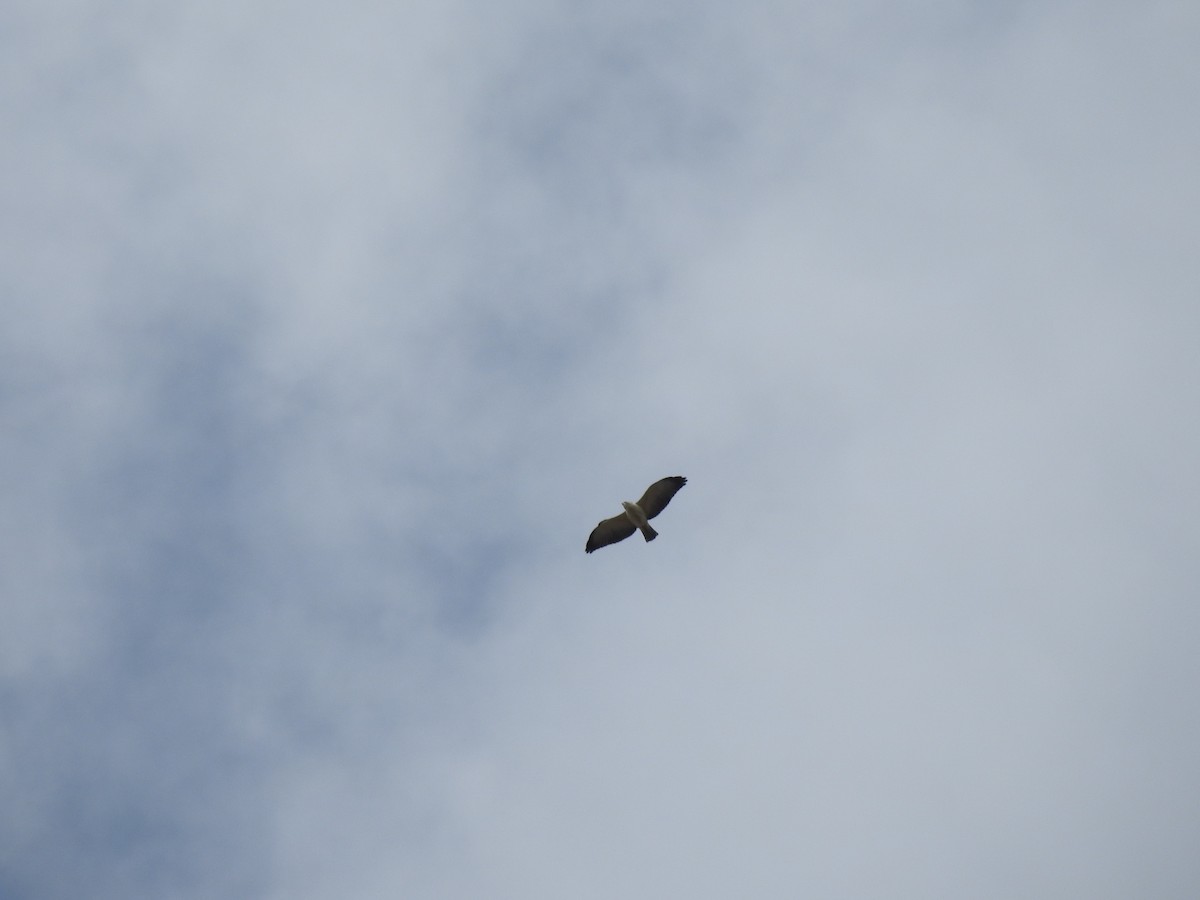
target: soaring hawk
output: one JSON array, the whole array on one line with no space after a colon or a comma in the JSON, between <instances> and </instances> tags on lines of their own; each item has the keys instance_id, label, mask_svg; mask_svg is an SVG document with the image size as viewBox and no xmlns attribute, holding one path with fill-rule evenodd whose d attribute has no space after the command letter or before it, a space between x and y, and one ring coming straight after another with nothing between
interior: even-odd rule
<instances>
[{"instance_id":1,"label":"soaring hawk","mask_svg":"<svg viewBox=\"0 0 1200 900\"><path fill-rule=\"evenodd\" d=\"M663 511L677 492L686 484L687 478L680 476L672 476L661 479L650 486L636 504L622 500L624 512L612 518L602 520L591 533L585 548L587 553L591 553L598 548L624 540L640 529L647 543L659 535L648 522Z\"/></svg>"}]
</instances>

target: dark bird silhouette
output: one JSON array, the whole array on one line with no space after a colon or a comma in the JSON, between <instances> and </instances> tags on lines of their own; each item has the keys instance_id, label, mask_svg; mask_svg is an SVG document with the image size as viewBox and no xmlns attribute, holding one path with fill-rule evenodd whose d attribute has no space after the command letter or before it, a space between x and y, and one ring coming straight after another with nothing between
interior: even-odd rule
<instances>
[{"instance_id":1,"label":"dark bird silhouette","mask_svg":"<svg viewBox=\"0 0 1200 900\"><path fill-rule=\"evenodd\" d=\"M688 482L683 476L671 476L662 479L651 485L636 504L629 501L622 501L624 512L615 517L603 520L593 530L587 542L586 552L591 553L598 548L624 540L640 529L646 542L654 540L659 534L648 522L663 511L678 491Z\"/></svg>"}]
</instances>

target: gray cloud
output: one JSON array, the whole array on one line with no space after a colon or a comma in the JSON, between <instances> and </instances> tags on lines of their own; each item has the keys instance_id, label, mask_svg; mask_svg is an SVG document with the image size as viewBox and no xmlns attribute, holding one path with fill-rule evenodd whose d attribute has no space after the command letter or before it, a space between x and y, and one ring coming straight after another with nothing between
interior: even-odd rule
<instances>
[{"instance_id":1,"label":"gray cloud","mask_svg":"<svg viewBox=\"0 0 1200 900\"><path fill-rule=\"evenodd\" d=\"M2 627L0 631L0 892L7 896L479 897L1192 895L1198 883L1197 550L1196 230L1195 15L1174 4L1012 6L1004 14L960 4L711 7L529 3L481 10L468 3L288 10L232 4L174 8L31 4L6 14L3 163L0 279L12 321L0 339ZM582 554L589 528L655 477L688 475L654 542Z\"/></svg>"}]
</instances>

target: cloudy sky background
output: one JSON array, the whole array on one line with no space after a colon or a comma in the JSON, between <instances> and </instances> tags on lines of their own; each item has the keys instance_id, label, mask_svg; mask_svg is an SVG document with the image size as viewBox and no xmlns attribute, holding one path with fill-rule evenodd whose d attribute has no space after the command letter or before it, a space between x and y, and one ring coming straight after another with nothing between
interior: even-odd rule
<instances>
[{"instance_id":1,"label":"cloudy sky background","mask_svg":"<svg viewBox=\"0 0 1200 900\"><path fill-rule=\"evenodd\" d=\"M1195 897L1200 890L1200 476L1200 177L1200 8L1188 2L559 2L552 0L315 3L14 0L0 10L0 497L0 897L255 898ZM589 529L657 477L690 478L659 522L661 539L582 553Z\"/></svg>"}]
</instances>

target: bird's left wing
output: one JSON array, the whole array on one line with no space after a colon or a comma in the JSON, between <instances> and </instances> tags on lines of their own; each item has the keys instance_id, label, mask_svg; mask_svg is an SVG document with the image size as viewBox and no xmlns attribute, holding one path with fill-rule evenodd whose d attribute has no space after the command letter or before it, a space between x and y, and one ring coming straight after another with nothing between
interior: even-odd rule
<instances>
[{"instance_id":1,"label":"bird's left wing","mask_svg":"<svg viewBox=\"0 0 1200 900\"><path fill-rule=\"evenodd\" d=\"M648 488L638 503L648 519L652 519L664 510L676 493L687 483L687 478L680 476L670 476L657 481Z\"/></svg>"}]
</instances>

